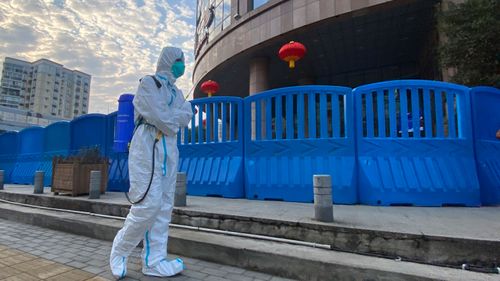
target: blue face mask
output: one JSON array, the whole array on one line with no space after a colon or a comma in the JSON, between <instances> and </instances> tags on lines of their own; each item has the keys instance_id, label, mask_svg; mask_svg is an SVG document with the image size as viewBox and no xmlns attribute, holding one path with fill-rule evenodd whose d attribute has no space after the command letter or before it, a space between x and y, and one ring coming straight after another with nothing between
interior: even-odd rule
<instances>
[{"instance_id":1,"label":"blue face mask","mask_svg":"<svg viewBox=\"0 0 500 281\"><path fill-rule=\"evenodd\" d=\"M175 78L179 78L180 77L184 74L185 70L185 65L183 61L176 61L172 66L172 73Z\"/></svg>"}]
</instances>

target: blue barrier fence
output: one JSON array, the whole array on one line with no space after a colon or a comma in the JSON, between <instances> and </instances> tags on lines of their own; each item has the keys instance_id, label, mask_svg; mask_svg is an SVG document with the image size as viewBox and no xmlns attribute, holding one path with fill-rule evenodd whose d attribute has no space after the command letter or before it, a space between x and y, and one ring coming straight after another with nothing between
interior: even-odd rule
<instances>
[{"instance_id":1,"label":"blue barrier fence","mask_svg":"<svg viewBox=\"0 0 500 281\"><path fill-rule=\"evenodd\" d=\"M496 139L496 133L500 128L500 90L490 87L476 87L471 90L474 134L474 139L476 158L476 164L481 191L481 200L484 205L491 205L500 204L500 140Z\"/></svg>"},{"instance_id":2,"label":"blue barrier fence","mask_svg":"<svg viewBox=\"0 0 500 281\"><path fill-rule=\"evenodd\" d=\"M360 202L364 204L377 205L405 205L428 206L457 205L476 206L480 204L480 195L474 159L469 89L465 87L448 83L406 80L377 83L364 86L354 89L356 114L357 142Z\"/></svg>"},{"instance_id":3,"label":"blue barrier fence","mask_svg":"<svg viewBox=\"0 0 500 281\"><path fill-rule=\"evenodd\" d=\"M18 153L15 166L12 172L11 179L12 182L18 184L33 184L35 171L37 171L41 165L43 157L44 145L44 128L38 127L30 127L32 128L27 128L19 132L19 142Z\"/></svg>"},{"instance_id":4,"label":"blue barrier fence","mask_svg":"<svg viewBox=\"0 0 500 281\"><path fill-rule=\"evenodd\" d=\"M439 206L446 205L460 205L471 206L500 204L500 140L495 139L495 132L500 129L500 91L494 88L480 87L471 89L454 84L419 80L401 80L366 85L353 89L329 86L308 86L277 89L242 99L233 97L217 97L192 100L193 108L201 112L178 135L180 157L179 170L188 174L188 194L195 195L308 202L312 201L312 174L332 175L334 203L346 204ZM5 170L5 182L32 183L34 170L41 169L50 174L49 159L56 153L77 153L80 148L98 147L102 155L110 158L109 190L128 191L128 152L115 153L112 148L117 115L113 113L107 116L100 114L89 114L76 119L69 124L55 124L45 128L31 128L18 133L0 134L0 169Z\"/></svg>"},{"instance_id":5,"label":"blue barrier fence","mask_svg":"<svg viewBox=\"0 0 500 281\"><path fill-rule=\"evenodd\" d=\"M4 170L4 183L12 183L12 178L11 176L15 166L18 154L18 149L19 143L18 139L19 137L17 132L8 132L0 135L0 170Z\"/></svg>"},{"instance_id":6,"label":"blue barrier fence","mask_svg":"<svg viewBox=\"0 0 500 281\"><path fill-rule=\"evenodd\" d=\"M108 180L108 184L107 188L110 191L128 192L130 184L128 177L128 152L116 152L114 148L114 140L117 133L117 129L116 124L118 116L118 112L114 112L106 116L107 127L106 132L106 146L107 156L109 159Z\"/></svg>"},{"instance_id":7,"label":"blue barrier fence","mask_svg":"<svg viewBox=\"0 0 500 281\"><path fill-rule=\"evenodd\" d=\"M312 178L314 174L327 174L332 176L334 203L353 204L357 202L357 192L355 180L355 144L353 124L353 107L351 88L328 86L304 86L278 89L265 92L245 99L245 110L246 114L245 125L245 178L246 198L255 199L313 202L313 191Z\"/></svg>"},{"instance_id":8,"label":"blue barrier fence","mask_svg":"<svg viewBox=\"0 0 500 281\"><path fill-rule=\"evenodd\" d=\"M216 97L192 100L192 105L194 110L198 111L197 119L193 116L190 129L184 128L178 136L180 157L179 164L179 170L187 173L187 193L191 195L218 196L232 198L240 198L244 196L243 155L243 99L234 97Z\"/></svg>"},{"instance_id":9,"label":"blue barrier fence","mask_svg":"<svg viewBox=\"0 0 500 281\"><path fill-rule=\"evenodd\" d=\"M50 125L45 128L44 141L44 150L41 164L39 169L45 171L44 184L46 186L52 186L52 173L53 169L52 162L53 157L60 156L64 157L69 155L70 149L70 123L63 121L61 122L57 122Z\"/></svg>"},{"instance_id":10,"label":"blue barrier fence","mask_svg":"<svg viewBox=\"0 0 500 281\"><path fill-rule=\"evenodd\" d=\"M71 139L70 152L72 154L77 154L81 149L98 148L101 156L107 156L107 147L111 141L106 140L107 136L106 130L107 124L106 115L102 114L86 114L88 115L83 115L75 119L70 122L70 135Z\"/></svg>"}]
</instances>

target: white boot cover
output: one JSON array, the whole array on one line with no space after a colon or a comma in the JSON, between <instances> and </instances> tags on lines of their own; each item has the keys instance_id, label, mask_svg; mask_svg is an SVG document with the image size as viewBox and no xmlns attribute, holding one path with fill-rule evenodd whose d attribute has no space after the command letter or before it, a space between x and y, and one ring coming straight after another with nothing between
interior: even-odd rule
<instances>
[{"instance_id":1,"label":"white boot cover","mask_svg":"<svg viewBox=\"0 0 500 281\"><path fill-rule=\"evenodd\" d=\"M168 277L176 275L183 271L185 267L183 262L182 259L178 258L176 259L171 261L167 261L166 259L163 260L155 266L151 267L143 267L142 271L144 275L160 277Z\"/></svg>"}]
</instances>

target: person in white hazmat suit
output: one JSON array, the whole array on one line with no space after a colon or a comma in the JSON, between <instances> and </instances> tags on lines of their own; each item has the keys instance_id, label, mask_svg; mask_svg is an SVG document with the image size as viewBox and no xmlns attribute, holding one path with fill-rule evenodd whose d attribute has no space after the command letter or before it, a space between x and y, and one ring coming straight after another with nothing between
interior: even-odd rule
<instances>
[{"instance_id":1,"label":"person in white hazmat suit","mask_svg":"<svg viewBox=\"0 0 500 281\"><path fill-rule=\"evenodd\" d=\"M142 265L142 272L146 275L162 277L177 275L185 268L182 259L167 260L167 251L168 229L172 213L178 163L177 133L179 129L188 125L193 113L191 104L185 100L183 94L175 85L176 79L183 75L185 66L183 53L181 49L173 47L164 47L158 61L155 75L142 78L133 101L136 127L130 146L129 157L130 200L134 201L123 227L117 234L113 242L110 258L110 266L114 277L118 279L124 278L127 273L127 258L140 241L143 240ZM154 160L154 173L152 174L153 164Z\"/></svg>"}]
</instances>

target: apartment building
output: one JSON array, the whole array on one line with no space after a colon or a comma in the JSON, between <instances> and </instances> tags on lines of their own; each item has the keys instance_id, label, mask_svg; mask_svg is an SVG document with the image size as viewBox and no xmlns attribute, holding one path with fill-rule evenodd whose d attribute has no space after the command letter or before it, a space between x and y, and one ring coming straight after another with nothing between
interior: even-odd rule
<instances>
[{"instance_id":1,"label":"apartment building","mask_svg":"<svg viewBox=\"0 0 500 281\"><path fill-rule=\"evenodd\" d=\"M12 58L6 57L3 66L0 96L0 106L4 106L8 107L60 118L69 119L88 113L91 77L90 75L77 70L71 70L66 68L61 64L45 59L40 59L32 63Z\"/></svg>"}]
</instances>

